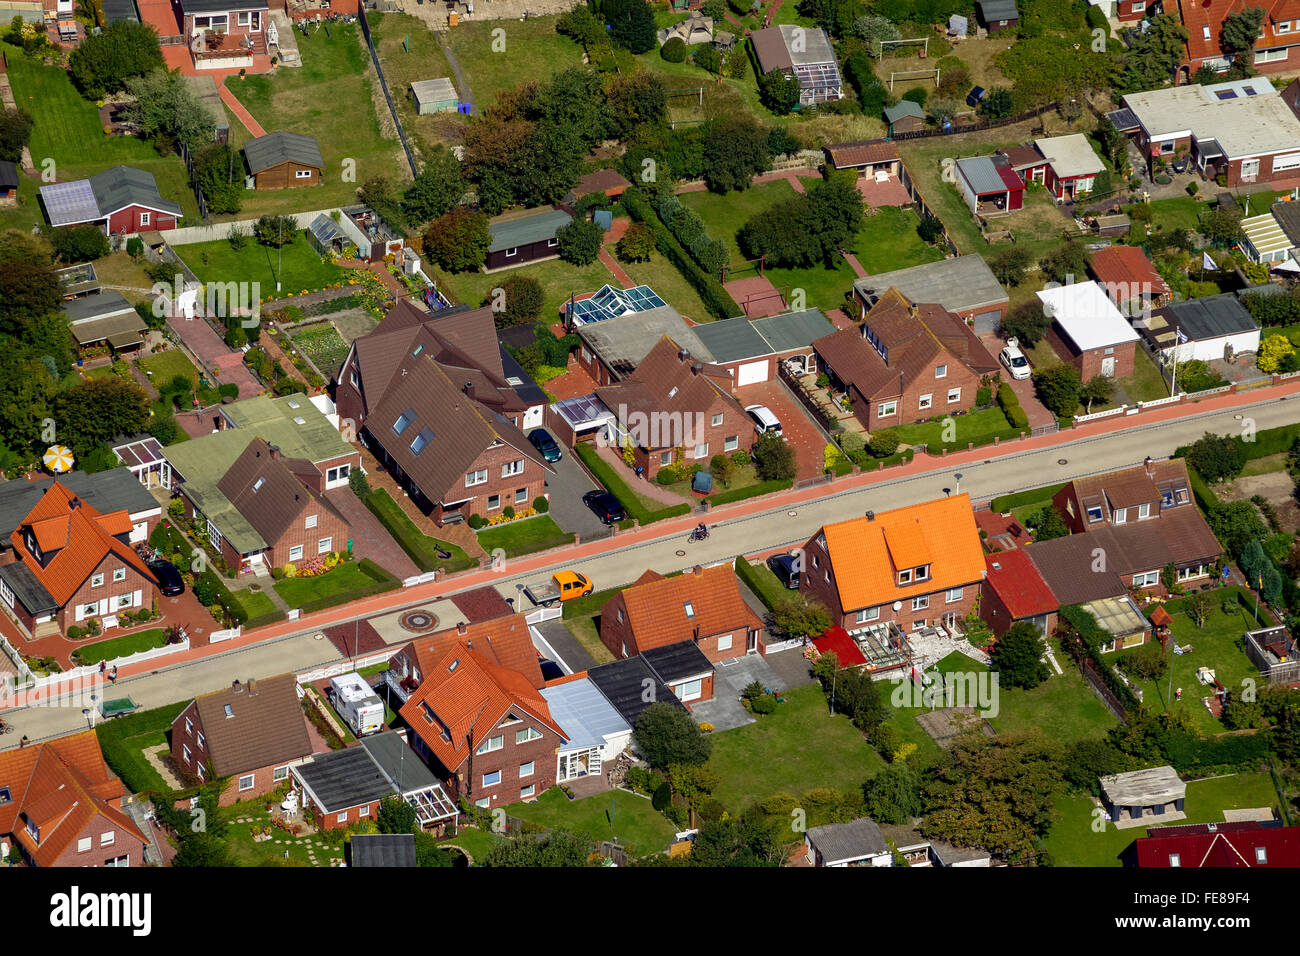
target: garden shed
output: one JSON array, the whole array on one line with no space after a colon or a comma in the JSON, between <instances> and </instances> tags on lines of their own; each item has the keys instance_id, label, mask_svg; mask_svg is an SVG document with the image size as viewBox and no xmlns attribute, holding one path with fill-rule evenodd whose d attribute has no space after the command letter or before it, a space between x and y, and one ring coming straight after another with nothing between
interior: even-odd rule
<instances>
[{"instance_id":1,"label":"garden shed","mask_svg":"<svg viewBox=\"0 0 1300 956\"><path fill-rule=\"evenodd\" d=\"M456 112L459 102L458 94L450 78L444 77L412 82L411 87L418 115L427 115L442 112Z\"/></svg>"}]
</instances>

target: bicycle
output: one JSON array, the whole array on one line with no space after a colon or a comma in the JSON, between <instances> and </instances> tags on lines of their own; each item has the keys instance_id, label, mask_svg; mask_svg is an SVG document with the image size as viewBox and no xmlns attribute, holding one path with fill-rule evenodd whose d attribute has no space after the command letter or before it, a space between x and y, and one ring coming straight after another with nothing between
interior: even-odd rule
<instances>
[{"instance_id":1,"label":"bicycle","mask_svg":"<svg viewBox=\"0 0 1300 956\"><path fill-rule=\"evenodd\" d=\"M692 530L687 541L693 542L705 540L709 537L709 530L706 524L702 523Z\"/></svg>"}]
</instances>

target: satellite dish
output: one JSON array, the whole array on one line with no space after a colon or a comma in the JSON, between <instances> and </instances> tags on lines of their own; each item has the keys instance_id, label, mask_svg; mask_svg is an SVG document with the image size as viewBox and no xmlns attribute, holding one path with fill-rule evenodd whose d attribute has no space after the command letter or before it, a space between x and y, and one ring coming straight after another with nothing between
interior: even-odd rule
<instances>
[{"instance_id":1,"label":"satellite dish","mask_svg":"<svg viewBox=\"0 0 1300 956\"><path fill-rule=\"evenodd\" d=\"M896 613L902 609L902 601L895 601L893 605L893 609Z\"/></svg>"}]
</instances>

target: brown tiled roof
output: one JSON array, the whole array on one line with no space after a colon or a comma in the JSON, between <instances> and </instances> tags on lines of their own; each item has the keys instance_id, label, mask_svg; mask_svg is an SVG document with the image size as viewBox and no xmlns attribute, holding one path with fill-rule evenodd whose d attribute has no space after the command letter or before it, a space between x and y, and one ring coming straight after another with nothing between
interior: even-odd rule
<instances>
[{"instance_id":1,"label":"brown tiled roof","mask_svg":"<svg viewBox=\"0 0 1300 956\"><path fill-rule=\"evenodd\" d=\"M762 68L766 72L774 69L791 70L793 64L782 33L779 27L772 27L752 32L750 37L755 53Z\"/></svg>"},{"instance_id":2,"label":"brown tiled roof","mask_svg":"<svg viewBox=\"0 0 1300 956\"><path fill-rule=\"evenodd\" d=\"M1105 494L1112 508L1124 509L1144 503L1155 502L1160 496L1156 484L1147 474L1140 470L1135 473L1128 473L1117 477L1105 485Z\"/></svg>"},{"instance_id":3,"label":"brown tiled roof","mask_svg":"<svg viewBox=\"0 0 1300 956\"><path fill-rule=\"evenodd\" d=\"M1154 521L1155 531L1165 543L1175 564L1183 564L1203 559L1211 560L1223 554L1223 548L1198 509L1194 505L1162 510L1160 518Z\"/></svg>"},{"instance_id":4,"label":"brown tiled roof","mask_svg":"<svg viewBox=\"0 0 1300 956\"><path fill-rule=\"evenodd\" d=\"M1126 298L1133 298L1148 284L1153 294L1170 294L1170 288L1141 249L1134 246L1112 245L1095 253L1090 264L1090 269L1097 281L1108 288L1115 287L1128 291Z\"/></svg>"},{"instance_id":5,"label":"brown tiled roof","mask_svg":"<svg viewBox=\"0 0 1300 956\"><path fill-rule=\"evenodd\" d=\"M901 373L889 368L877 352L856 329L842 329L813 342L815 350L834 371L840 380L855 387L868 398L889 397L902 395Z\"/></svg>"},{"instance_id":6,"label":"brown tiled roof","mask_svg":"<svg viewBox=\"0 0 1300 956\"><path fill-rule=\"evenodd\" d=\"M1109 559L1103 564L1097 563L1094 549L1100 547L1106 555L1105 546L1097 540L1098 536L1106 534L1108 529L1093 533L1073 535L1028 545L1023 549L1030 557L1042 578L1062 605L1083 604L1110 597L1119 597L1128 592L1114 561Z\"/></svg>"},{"instance_id":7,"label":"brown tiled roof","mask_svg":"<svg viewBox=\"0 0 1300 956\"><path fill-rule=\"evenodd\" d=\"M304 714L297 695L295 675L287 674L242 684L200 696L195 701L216 776L232 776L276 764L282 764L311 755L312 749Z\"/></svg>"},{"instance_id":8,"label":"brown tiled roof","mask_svg":"<svg viewBox=\"0 0 1300 956\"><path fill-rule=\"evenodd\" d=\"M1032 145L1019 145L999 149L998 153L1006 156L1015 171L1047 164L1047 160L1039 151L1036 146Z\"/></svg>"},{"instance_id":9,"label":"brown tiled roof","mask_svg":"<svg viewBox=\"0 0 1300 956\"><path fill-rule=\"evenodd\" d=\"M1160 490L1170 485L1189 490L1190 484L1185 462L1181 459L1152 460L1150 476L1143 465L1074 480L1072 484L1077 498L1086 506L1100 502L1103 509L1103 519L1108 523L1111 519L1111 506L1126 507L1160 499Z\"/></svg>"},{"instance_id":10,"label":"brown tiled roof","mask_svg":"<svg viewBox=\"0 0 1300 956\"><path fill-rule=\"evenodd\" d=\"M621 595L638 650L643 651L718 634L740 628L755 629L762 627L762 622L747 605L742 596L734 569L729 564L691 571L674 577L641 578L636 584L623 590ZM693 613L688 615L686 609L688 602ZM604 605L607 610L617 597Z\"/></svg>"},{"instance_id":11,"label":"brown tiled roof","mask_svg":"<svg viewBox=\"0 0 1300 956\"><path fill-rule=\"evenodd\" d=\"M899 159L899 155L894 144L886 139L875 139L850 142L825 146L824 150L833 165L840 169L862 165L881 163Z\"/></svg>"},{"instance_id":12,"label":"brown tiled roof","mask_svg":"<svg viewBox=\"0 0 1300 956\"><path fill-rule=\"evenodd\" d=\"M606 193L611 190L625 190L632 185L629 181L614 169L604 168L590 173L580 178L572 189L572 193L579 198L591 193Z\"/></svg>"},{"instance_id":13,"label":"brown tiled roof","mask_svg":"<svg viewBox=\"0 0 1300 956\"><path fill-rule=\"evenodd\" d=\"M268 545L274 545L295 522L307 506L313 505L329 512L346 524L345 520L323 496L317 498L297 475L320 475L314 463L301 459L274 458L271 447L262 438L254 438L218 482L217 487L239 513L243 515Z\"/></svg>"}]
</instances>

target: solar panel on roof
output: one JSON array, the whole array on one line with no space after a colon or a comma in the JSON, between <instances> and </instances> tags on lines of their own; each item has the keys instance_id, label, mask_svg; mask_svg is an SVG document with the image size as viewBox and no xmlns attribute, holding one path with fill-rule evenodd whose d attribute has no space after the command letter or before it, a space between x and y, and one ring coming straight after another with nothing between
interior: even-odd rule
<instances>
[{"instance_id":1,"label":"solar panel on roof","mask_svg":"<svg viewBox=\"0 0 1300 956\"><path fill-rule=\"evenodd\" d=\"M57 226L90 221L101 218L98 206L89 179L41 187L40 193L52 226Z\"/></svg>"}]
</instances>

